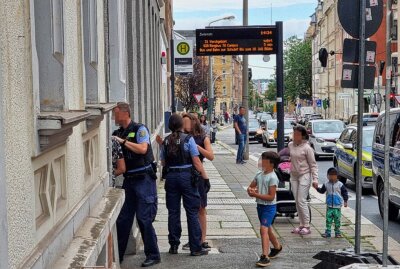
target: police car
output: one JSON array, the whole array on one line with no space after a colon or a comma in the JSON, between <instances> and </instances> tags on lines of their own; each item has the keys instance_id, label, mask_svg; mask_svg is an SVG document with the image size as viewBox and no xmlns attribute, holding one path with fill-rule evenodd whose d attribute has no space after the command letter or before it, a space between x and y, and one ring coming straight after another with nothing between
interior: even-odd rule
<instances>
[{"instance_id":1,"label":"police car","mask_svg":"<svg viewBox=\"0 0 400 269\"><path fill-rule=\"evenodd\" d=\"M400 202L400 109L390 109L390 130L389 137L390 141L389 178L389 220L396 220L399 214ZM383 217L384 181L384 144L386 132L385 131L385 113L381 113L377 120L373 139L372 150L373 189L378 198L379 208L381 216Z\"/></svg>"},{"instance_id":2,"label":"police car","mask_svg":"<svg viewBox=\"0 0 400 269\"><path fill-rule=\"evenodd\" d=\"M357 125L349 125L341 134L336 144L336 150L334 156L333 162L338 171L339 178L344 184L347 179L355 182L356 167L357 159ZM372 188L372 150L373 134L376 126L365 126L363 129L362 156L362 184L363 188Z\"/></svg>"}]
</instances>

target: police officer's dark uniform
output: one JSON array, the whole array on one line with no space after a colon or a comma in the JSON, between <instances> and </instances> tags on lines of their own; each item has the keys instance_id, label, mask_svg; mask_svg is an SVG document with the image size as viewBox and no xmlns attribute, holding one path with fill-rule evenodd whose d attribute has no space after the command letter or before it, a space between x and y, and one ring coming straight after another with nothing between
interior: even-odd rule
<instances>
[{"instance_id":1,"label":"police officer's dark uniform","mask_svg":"<svg viewBox=\"0 0 400 269\"><path fill-rule=\"evenodd\" d=\"M125 146L125 142L121 144L126 164L126 172L124 175L124 182L122 187L125 191L125 201L117 221L117 228L119 252L120 259L122 262L127 245L135 214L144 244L144 252L146 256L146 261L141 265L145 267L147 262L152 264L160 262L160 255L155 230L152 223L154 222L157 212L157 198L156 175L153 167L154 157L150 141L149 132L145 126L132 121L126 129L120 128L112 134L128 141L139 144L146 142L148 143L147 152L144 154L138 154L130 150Z\"/></svg>"},{"instance_id":2,"label":"police officer's dark uniform","mask_svg":"<svg viewBox=\"0 0 400 269\"><path fill-rule=\"evenodd\" d=\"M201 230L198 215L200 204L200 197L196 181L192 176L193 163L192 162L192 157L200 155L194 140L190 135L179 132L179 136L174 142L180 149L175 153L171 152L171 145L169 142L169 136L165 138L161 152L161 158L165 163L167 170L165 185L166 195L166 204L168 211L168 227L169 233L168 237L171 248L169 252L176 255L180 243L180 239L182 231L181 222L181 198L182 198L187 217L188 225L189 240L191 255L205 255L208 253L201 248Z\"/></svg>"}]
</instances>

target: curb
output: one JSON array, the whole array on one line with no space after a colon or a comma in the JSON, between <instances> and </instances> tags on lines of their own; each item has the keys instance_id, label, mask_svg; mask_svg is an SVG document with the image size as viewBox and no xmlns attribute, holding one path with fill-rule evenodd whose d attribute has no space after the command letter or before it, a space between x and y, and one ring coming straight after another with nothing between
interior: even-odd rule
<instances>
[{"instance_id":1,"label":"curb","mask_svg":"<svg viewBox=\"0 0 400 269\"><path fill-rule=\"evenodd\" d=\"M237 150L234 149L230 146L225 143L220 141L216 141L216 143L223 147L227 150L231 152L233 155L237 155ZM249 154L249 159L254 161L258 163L258 161L259 159L254 156L250 155Z\"/></svg>"}]
</instances>

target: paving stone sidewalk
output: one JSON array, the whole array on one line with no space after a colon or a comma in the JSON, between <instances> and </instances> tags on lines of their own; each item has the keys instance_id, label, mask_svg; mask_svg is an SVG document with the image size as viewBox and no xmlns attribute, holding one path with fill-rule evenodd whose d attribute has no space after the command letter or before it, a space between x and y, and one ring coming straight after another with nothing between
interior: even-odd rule
<instances>
[{"instance_id":1,"label":"paving stone sidewalk","mask_svg":"<svg viewBox=\"0 0 400 269\"><path fill-rule=\"evenodd\" d=\"M198 257L190 257L188 251L182 251L177 255L168 255L168 247L167 210L165 206L165 195L163 181L159 185L159 208L157 217L154 225L157 231L162 259L162 263L153 267L154 268L255 268L255 263L261 251L261 243L259 237L259 223L254 199L248 197L246 190L257 170L256 162L250 160L246 165L235 165L235 157L229 149L216 144L214 146L215 158L213 162L206 161L205 167L211 181L211 190L209 194L208 217L208 229L207 240L213 248L208 256ZM352 240L354 232L354 226L349 218L343 217L342 221L345 238L339 239L323 239L320 234L324 232L325 222L325 207L322 196L317 197L312 192L312 234L305 237L291 234L291 230L299 224L297 218L278 217L275 221L274 228L285 249L280 256L271 263L270 268L311 268L319 262L311 257L321 250L344 249L352 248ZM126 256L121 268L138 268L144 259L143 249L141 248L136 256ZM187 243L187 229L185 212L182 208L182 219L183 233L181 244ZM362 250L376 250L368 240L363 240Z\"/></svg>"}]
</instances>

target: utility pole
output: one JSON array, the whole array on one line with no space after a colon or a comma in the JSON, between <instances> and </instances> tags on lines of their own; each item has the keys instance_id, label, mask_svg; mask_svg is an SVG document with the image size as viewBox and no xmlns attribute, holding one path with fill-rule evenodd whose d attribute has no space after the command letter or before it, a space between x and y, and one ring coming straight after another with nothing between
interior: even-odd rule
<instances>
[{"instance_id":1,"label":"utility pole","mask_svg":"<svg viewBox=\"0 0 400 269\"><path fill-rule=\"evenodd\" d=\"M171 67L171 74L170 78L171 82L171 112L174 113L176 112L175 95L175 79L174 60L174 52L175 48L174 43L174 32L173 28L171 32L170 49L170 53L171 57L170 61Z\"/></svg>"},{"instance_id":2,"label":"utility pole","mask_svg":"<svg viewBox=\"0 0 400 269\"><path fill-rule=\"evenodd\" d=\"M283 22L279 21L280 22L276 22L276 25L278 41L277 40L278 51L276 55L276 62L277 70L276 68L277 90L277 133L278 137L277 146L278 152L284 148L284 104L283 100L284 96L284 83L283 60Z\"/></svg>"},{"instance_id":3,"label":"utility pole","mask_svg":"<svg viewBox=\"0 0 400 269\"><path fill-rule=\"evenodd\" d=\"M384 195L383 238L383 249L382 258L384 267L387 267L388 259L388 221L389 193L389 175L390 177L389 168L389 160L390 146L389 148L390 138L389 136L390 132L390 102L391 84L388 78L391 74L392 70L391 47L391 23L392 23L390 19L392 14L392 0L387 0L386 7L386 74L385 97L385 128L384 161Z\"/></svg>"},{"instance_id":4,"label":"utility pole","mask_svg":"<svg viewBox=\"0 0 400 269\"><path fill-rule=\"evenodd\" d=\"M244 54L243 59L242 81L243 88L242 95L242 106L245 107L246 111L245 117L247 126L248 126L249 118L249 113L248 108L249 110L248 99L248 56ZM248 0L243 0L243 26L248 26ZM249 159L249 138L247 134L246 135L246 142L244 155L244 159L247 160Z\"/></svg>"}]
</instances>

